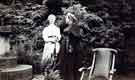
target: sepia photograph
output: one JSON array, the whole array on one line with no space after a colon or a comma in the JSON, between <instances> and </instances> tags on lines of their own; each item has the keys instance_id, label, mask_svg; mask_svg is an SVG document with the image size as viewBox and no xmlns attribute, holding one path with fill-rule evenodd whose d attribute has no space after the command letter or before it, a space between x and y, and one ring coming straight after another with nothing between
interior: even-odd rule
<instances>
[{"instance_id":1,"label":"sepia photograph","mask_svg":"<svg viewBox=\"0 0 135 80\"><path fill-rule=\"evenodd\" d=\"M135 80L135 20L135 0L0 0L0 80Z\"/></svg>"}]
</instances>

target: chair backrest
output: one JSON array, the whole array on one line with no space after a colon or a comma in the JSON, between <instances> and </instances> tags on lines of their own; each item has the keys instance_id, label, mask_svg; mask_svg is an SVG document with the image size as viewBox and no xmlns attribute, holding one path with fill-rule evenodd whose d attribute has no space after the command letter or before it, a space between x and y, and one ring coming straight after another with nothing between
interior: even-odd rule
<instances>
[{"instance_id":1,"label":"chair backrest","mask_svg":"<svg viewBox=\"0 0 135 80\"><path fill-rule=\"evenodd\" d=\"M94 51L96 56L94 68L92 76L94 77L101 76L105 77L107 79L109 78L109 74L111 67L112 63L112 59L113 55L112 57L113 53L111 52L116 52L117 54L117 51L113 49L109 48L97 48L92 50Z\"/></svg>"}]
</instances>

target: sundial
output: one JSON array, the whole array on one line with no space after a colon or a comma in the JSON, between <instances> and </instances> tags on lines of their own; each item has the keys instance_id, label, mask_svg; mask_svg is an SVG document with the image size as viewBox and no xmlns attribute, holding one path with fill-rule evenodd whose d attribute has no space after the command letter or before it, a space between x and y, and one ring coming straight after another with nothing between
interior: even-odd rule
<instances>
[{"instance_id":1,"label":"sundial","mask_svg":"<svg viewBox=\"0 0 135 80\"><path fill-rule=\"evenodd\" d=\"M23 64L24 65L20 64L17 64L17 54L15 53L16 51L16 49L14 49L16 45L11 45L10 42L10 37L14 35L11 29L11 27L4 26L0 26L0 80L32 80L32 67L31 65L27 65Z\"/></svg>"}]
</instances>

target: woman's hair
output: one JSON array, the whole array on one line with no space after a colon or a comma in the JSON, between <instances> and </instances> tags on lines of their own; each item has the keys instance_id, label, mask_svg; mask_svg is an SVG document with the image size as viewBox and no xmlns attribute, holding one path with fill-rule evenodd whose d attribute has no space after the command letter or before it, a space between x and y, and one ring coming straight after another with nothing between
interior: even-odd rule
<instances>
[{"instance_id":1,"label":"woman's hair","mask_svg":"<svg viewBox=\"0 0 135 80\"><path fill-rule=\"evenodd\" d=\"M66 21L69 22L67 21L72 21L73 23L77 21L77 19L74 14L70 13L67 13L66 16Z\"/></svg>"}]
</instances>

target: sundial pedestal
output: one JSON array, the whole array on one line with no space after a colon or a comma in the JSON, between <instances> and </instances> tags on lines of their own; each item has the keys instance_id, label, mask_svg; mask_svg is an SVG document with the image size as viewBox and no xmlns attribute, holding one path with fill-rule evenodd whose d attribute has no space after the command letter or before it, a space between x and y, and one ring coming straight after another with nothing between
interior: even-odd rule
<instances>
[{"instance_id":1,"label":"sundial pedestal","mask_svg":"<svg viewBox=\"0 0 135 80\"><path fill-rule=\"evenodd\" d=\"M0 80L32 80L32 66L30 65L25 65L17 64L17 59L16 55L18 54L14 54L17 52L13 52L17 50L15 48L14 50L14 45L15 47L17 46L12 44L12 46L10 42L10 37L14 35L12 31L12 26L0 26Z\"/></svg>"},{"instance_id":2,"label":"sundial pedestal","mask_svg":"<svg viewBox=\"0 0 135 80\"><path fill-rule=\"evenodd\" d=\"M17 64L17 57L1 57L0 60L0 80L32 80L32 66L30 65Z\"/></svg>"},{"instance_id":3,"label":"sundial pedestal","mask_svg":"<svg viewBox=\"0 0 135 80\"><path fill-rule=\"evenodd\" d=\"M0 57L0 69L3 69L15 67L17 64L17 57Z\"/></svg>"}]
</instances>

